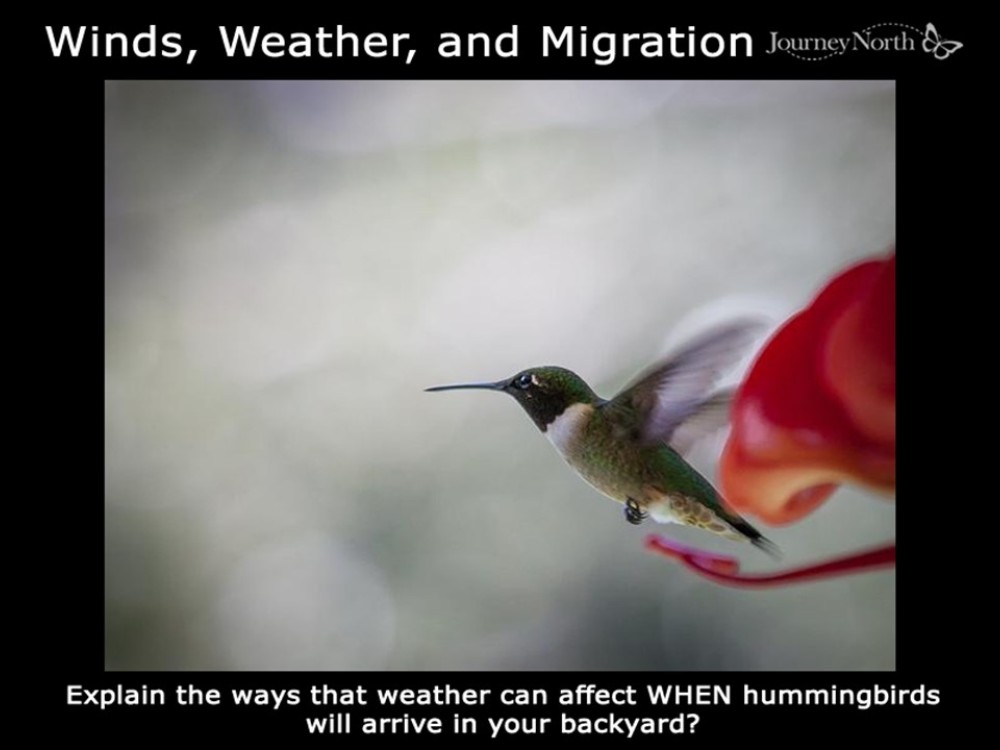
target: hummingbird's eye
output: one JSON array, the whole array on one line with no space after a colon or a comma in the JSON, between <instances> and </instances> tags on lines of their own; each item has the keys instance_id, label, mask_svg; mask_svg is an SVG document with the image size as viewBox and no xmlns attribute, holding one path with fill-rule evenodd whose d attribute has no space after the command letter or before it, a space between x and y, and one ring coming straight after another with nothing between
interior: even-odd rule
<instances>
[{"instance_id":1,"label":"hummingbird's eye","mask_svg":"<svg viewBox=\"0 0 1000 750\"><path fill-rule=\"evenodd\" d=\"M526 373L521 375L515 379L514 384L517 388L522 389L527 389L532 383L532 377L530 374Z\"/></svg>"}]
</instances>

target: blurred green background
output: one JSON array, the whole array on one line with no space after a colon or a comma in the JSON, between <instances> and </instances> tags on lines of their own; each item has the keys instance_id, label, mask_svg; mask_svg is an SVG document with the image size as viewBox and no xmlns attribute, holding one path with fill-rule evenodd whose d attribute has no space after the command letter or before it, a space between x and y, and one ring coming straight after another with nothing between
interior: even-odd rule
<instances>
[{"instance_id":1,"label":"blurred green background","mask_svg":"<svg viewBox=\"0 0 1000 750\"><path fill-rule=\"evenodd\" d=\"M422 393L429 384L499 378L540 363L570 366L608 397L701 319L736 309L763 311L777 321L805 303L829 276L853 260L883 251L895 235L895 91L892 82L391 82L108 82L106 96L106 664L110 669L892 669L895 665L895 572L889 571L761 592L720 587L642 549L649 530L740 556L751 571L774 565L757 550L676 526L632 528L616 506L576 478L512 399L486 392ZM788 566L894 538L894 504L843 488L826 505L798 525L761 529L783 548ZM713 478L722 435L693 454L695 464Z\"/></svg>"}]
</instances>

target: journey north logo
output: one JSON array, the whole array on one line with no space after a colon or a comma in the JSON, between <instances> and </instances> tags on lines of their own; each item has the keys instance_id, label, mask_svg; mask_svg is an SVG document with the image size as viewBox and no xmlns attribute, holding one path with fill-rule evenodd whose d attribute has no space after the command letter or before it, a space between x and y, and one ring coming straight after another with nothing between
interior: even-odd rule
<instances>
[{"instance_id":1,"label":"journey north logo","mask_svg":"<svg viewBox=\"0 0 1000 750\"><path fill-rule=\"evenodd\" d=\"M778 32L771 32L770 47L765 53L784 52L801 60L818 61L851 52L912 52L920 50L924 53L931 54L938 60L945 60L964 45L960 42L945 39L931 22L923 29L904 23L888 22L872 25L844 36L785 37Z\"/></svg>"}]
</instances>

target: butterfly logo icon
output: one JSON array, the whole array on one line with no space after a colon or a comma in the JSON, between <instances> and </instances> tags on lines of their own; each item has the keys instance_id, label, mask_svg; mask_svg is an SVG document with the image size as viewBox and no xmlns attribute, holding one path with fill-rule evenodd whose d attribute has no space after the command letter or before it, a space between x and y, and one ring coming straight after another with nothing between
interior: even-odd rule
<instances>
[{"instance_id":1,"label":"butterfly logo icon","mask_svg":"<svg viewBox=\"0 0 1000 750\"><path fill-rule=\"evenodd\" d=\"M961 42L942 40L933 24L928 23L925 32L925 36L923 42L923 50L928 53L932 53L936 59L943 60L947 58L956 51L964 46Z\"/></svg>"}]
</instances>

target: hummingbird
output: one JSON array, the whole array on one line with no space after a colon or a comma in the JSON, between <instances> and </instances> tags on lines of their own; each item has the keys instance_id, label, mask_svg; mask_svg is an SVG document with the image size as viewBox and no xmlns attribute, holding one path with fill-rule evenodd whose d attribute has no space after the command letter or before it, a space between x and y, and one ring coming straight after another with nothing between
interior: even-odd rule
<instances>
[{"instance_id":1,"label":"hummingbird","mask_svg":"<svg viewBox=\"0 0 1000 750\"><path fill-rule=\"evenodd\" d=\"M643 372L611 399L600 398L580 375L559 366L532 367L500 381L453 384L426 388L430 392L463 389L482 389L502 392L514 397L567 463L587 482L605 496L622 504L626 521L638 525L648 516L661 523L677 523L699 528L732 540L746 541L777 558L778 548L727 504L718 490L683 457L698 440L727 425L733 389L711 391L722 371L740 358L744 347L755 336L758 325L745 321L709 330L694 339L663 360Z\"/></svg>"}]
</instances>

